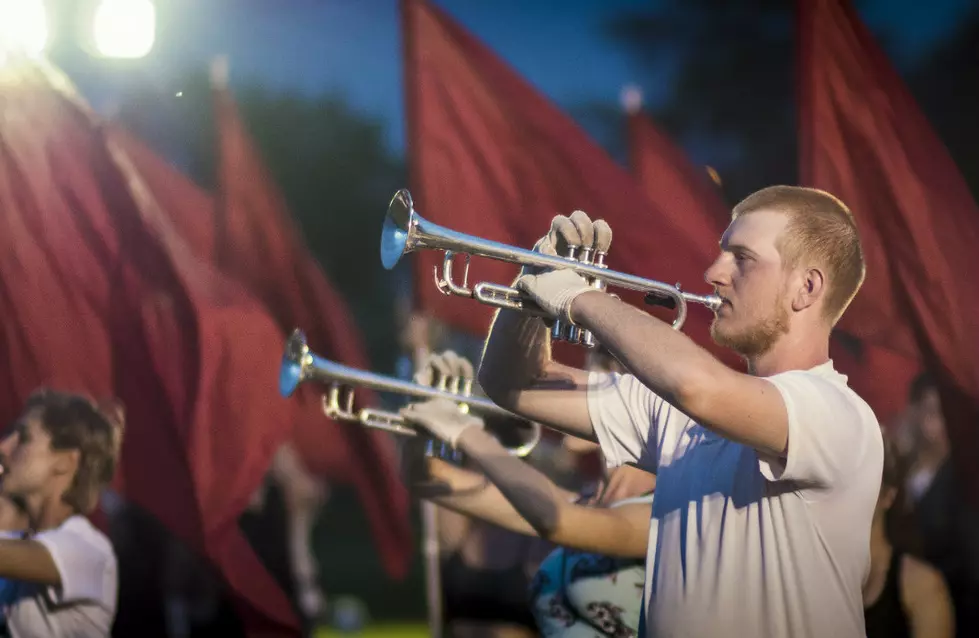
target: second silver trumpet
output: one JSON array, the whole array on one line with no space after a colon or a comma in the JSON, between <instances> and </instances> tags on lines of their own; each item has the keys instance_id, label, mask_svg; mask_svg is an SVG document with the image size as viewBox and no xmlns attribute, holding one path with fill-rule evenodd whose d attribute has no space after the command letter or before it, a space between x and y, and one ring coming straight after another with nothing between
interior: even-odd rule
<instances>
[{"instance_id":1,"label":"second silver trumpet","mask_svg":"<svg viewBox=\"0 0 979 638\"><path fill-rule=\"evenodd\" d=\"M290 397L301 383L308 381L317 381L327 386L327 392L322 396L324 414L331 418L384 430L403 436L418 436L420 432L406 423L398 413L375 408L354 408L355 388L359 387L419 399L446 398L458 403L462 411L513 418L525 422L528 430L525 442L507 450L513 455L523 457L529 454L540 440L541 430L539 424L526 422L486 398L472 395L472 380L456 377L439 379L433 387L365 371L322 358L310 351L304 333L297 328L288 339L280 369L279 390L283 397Z\"/></svg>"}]
</instances>

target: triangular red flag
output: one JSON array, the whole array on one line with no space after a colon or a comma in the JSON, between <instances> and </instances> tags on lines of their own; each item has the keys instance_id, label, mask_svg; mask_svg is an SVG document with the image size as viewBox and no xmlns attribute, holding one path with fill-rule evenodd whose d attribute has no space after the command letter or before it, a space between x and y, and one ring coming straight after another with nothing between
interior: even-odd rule
<instances>
[{"instance_id":1,"label":"triangular red flag","mask_svg":"<svg viewBox=\"0 0 979 638\"><path fill-rule=\"evenodd\" d=\"M803 183L831 191L853 208L863 235L878 253L868 261L868 284L854 303L875 303L890 307L881 313L881 326L863 326L898 349L906 334L912 334L924 362L939 378L953 456L975 496L979 499L979 473L974 472L979 452L979 354L975 326L979 305L971 275L975 248L979 243L979 209L954 163L897 74L849 2L838 0L802 0L799 5L801 162ZM846 326L858 335L861 326Z\"/></svg>"},{"instance_id":2,"label":"triangular red flag","mask_svg":"<svg viewBox=\"0 0 979 638\"><path fill-rule=\"evenodd\" d=\"M253 209L230 209L218 217L214 199L132 135L118 129L118 136L157 199L163 202L177 228L197 255L214 262L225 243L245 253L241 256L224 247L221 251L224 271L263 297L266 303L274 303L276 318L284 332L292 327L304 327L317 353L355 367L368 368L356 328L352 322L345 328L349 316L340 298L310 255L300 252L285 260L272 260L272 244L287 245L289 241L302 242L290 221L276 227L283 220L279 213L256 215ZM406 520L407 499L402 484L389 469L377 474L372 468L394 466L388 460L389 443L374 433L358 431L359 426L339 424L323 415L320 405L321 388L305 388L290 400L300 407L290 435L307 468L333 482L356 485L382 550L383 564L393 578L403 577L410 558L410 533ZM256 269L256 262L272 267L286 280L281 285L287 292L276 289L274 278ZM231 179L255 180L255 175L233 168L234 161L224 169ZM234 200L250 194L239 185L234 185ZM300 276L293 276L290 268L301 268L303 260L310 267ZM317 320L314 313L325 310L331 314L327 321ZM353 335L348 344L334 337L335 333ZM251 227L260 237L245 234L256 217L259 228ZM371 393L358 393L358 401L371 402ZM309 304L296 311L297 299L309 299ZM341 341L339 354L335 349L335 341Z\"/></svg>"},{"instance_id":3,"label":"triangular red flag","mask_svg":"<svg viewBox=\"0 0 979 638\"><path fill-rule=\"evenodd\" d=\"M607 262L611 269L671 284L680 283L692 293L708 292L703 275L714 256L697 245L648 200L633 178L564 114L484 45L441 10L426 0L402 0L405 51L405 74L410 183L417 211L427 219L457 231L528 249L548 230L552 216L581 209L610 223L614 236ZM414 265L416 291L421 308L456 328L477 336L486 333L493 310L468 299L444 297L434 286L431 273L442 261L441 251L423 251L409 257ZM517 274L516 266L474 257L469 282L509 283ZM711 312L691 305L684 332L716 353L724 352L710 342L708 328ZM609 289L638 304L640 298L621 289Z\"/></svg>"},{"instance_id":4,"label":"triangular red flag","mask_svg":"<svg viewBox=\"0 0 979 638\"><path fill-rule=\"evenodd\" d=\"M46 66L7 66L0 78L4 93L0 123L0 192L5 223L2 277L3 344L7 359L0 385L8 419L36 384L51 384L96 395L116 395L127 407L127 425L119 481L127 498L156 517L181 540L215 560L221 569L245 569L257 560L241 538L236 519L264 475L272 454L288 433L279 422L291 420L291 405L277 396L273 373L281 353L282 334L262 306L242 288L193 256L151 197L127 158L100 127L64 77ZM238 593L246 608L262 619L262 629L278 635L296 635L297 623L286 597L260 566Z\"/></svg>"},{"instance_id":5,"label":"triangular red flag","mask_svg":"<svg viewBox=\"0 0 979 638\"><path fill-rule=\"evenodd\" d=\"M231 273L262 298L283 329L300 328L306 333L311 349L325 357L359 369L370 370L370 364L360 330L343 300L308 249L241 119L230 91L219 83L214 89L219 154L218 173L218 221L221 232L217 245L217 262L225 272ZM334 480L355 485L371 525L383 566L393 578L406 576L413 550L409 513L409 498L401 477L392 435L356 424L328 424L322 410L320 398L328 389L324 387L306 387L298 394L305 407L295 429L296 449L311 471L330 474ZM356 389L360 405L377 405L379 399L372 390Z\"/></svg>"}]
</instances>

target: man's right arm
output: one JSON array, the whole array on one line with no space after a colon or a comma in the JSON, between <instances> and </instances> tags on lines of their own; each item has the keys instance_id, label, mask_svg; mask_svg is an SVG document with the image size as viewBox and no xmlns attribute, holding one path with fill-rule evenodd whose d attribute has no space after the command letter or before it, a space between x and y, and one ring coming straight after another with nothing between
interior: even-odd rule
<instances>
[{"instance_id":1,"label":"man's right arm","mask_svg":"<svg viewBox=\"0 0 979 638\"><path fill-rule=\"evenodd\" d=\"M587 398L589 372L557 363L552 359L549 330L541 319L527 316L511 310L500 310L495 317L485 345L478 378L483 391L497 404L526 419L540 423L552 429L580 438L595 441L596 437L589 413Z\"/></svg>"}]
</instances>

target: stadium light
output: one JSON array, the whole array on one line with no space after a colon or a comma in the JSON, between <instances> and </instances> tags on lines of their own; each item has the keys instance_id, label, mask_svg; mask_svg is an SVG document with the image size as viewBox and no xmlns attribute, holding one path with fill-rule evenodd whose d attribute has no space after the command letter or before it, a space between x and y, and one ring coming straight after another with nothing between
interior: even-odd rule
<instances>
[{"instance_id":1,"label":"stadium light","mask_svg":"<svg viewBox=\"0 0 979 638\"><path fill-rule=\"evenodd\" d=\"M49 42L49 29L47 12L44 0L0 0L0 58L8 54L34 56L40 56L45 50Z\"/></svg>"},{"instance_id":2,"label":"stadium light","mask_svg":"<svg viewBox=\"0 0 979 638\"><path fill-rule=\"evenodd\" d=\"M150 52L155 44L156 28L156 10L152 0L101 0L94 13L93 22L93 35L95 47L100 56L110 58L142 58Z\"/></svg>"}]
</instances>

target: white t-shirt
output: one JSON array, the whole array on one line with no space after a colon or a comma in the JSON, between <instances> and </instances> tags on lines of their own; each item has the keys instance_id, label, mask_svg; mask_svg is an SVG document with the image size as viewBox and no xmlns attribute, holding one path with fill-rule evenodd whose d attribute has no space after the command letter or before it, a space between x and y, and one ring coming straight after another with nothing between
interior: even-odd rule
<instances>
[{"instance_id":1,"label":"white t-shirt","mask_svg":"<svg viewBox=\"0 0 979 638\"><path fill-rule=\"evenodd\" d=\"M109 636L116 612L118 583L116 558L109 539L91 524L86 517L78 515L69 518L60 526L37 534L33 539L46 547L59 571L62 583L60 587L51 587L20 581L0 580L0 606L10 634L15 638L89 638ZM20 537L14 534L5 533L5 537Z\"/></svg>"},{"instance_id":2,"label":"white t-shirt","mask_svg":"<svg viewBox=\"0 0 979 638\"><path fill-rule=\"evenodd\" d=\"M646 634L657 638L731 636L759 638L853 638L865 635L861 588L869 567L869 535L882 474L883 446L879 425L871 409L846 384L829 362L807 371L791 371L766 378L781 392L789 415L788 451L784 463L760 458L755 449L727 440L700 426L629 375L591 373L588 402L592 424L610 468L630 461L657 474L645 584Z\"/></svg>"}]
</instances>

